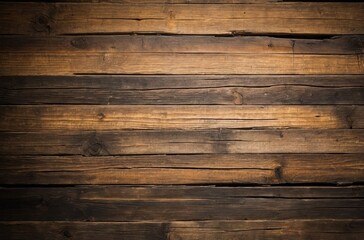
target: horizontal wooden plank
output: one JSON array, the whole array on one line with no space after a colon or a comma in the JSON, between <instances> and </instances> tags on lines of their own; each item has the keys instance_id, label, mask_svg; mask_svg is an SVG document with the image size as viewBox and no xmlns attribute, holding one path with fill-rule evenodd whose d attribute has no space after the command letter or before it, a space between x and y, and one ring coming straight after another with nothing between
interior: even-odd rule
<instances>
[{"instance_id":1,"label":"horizontal wooden plank","mask_svg":"<svg viewBox=\"0 0 364 240\"><path fill-rule=\"evenodd\" d=\"M176 131L139 130L116 132L79 132L75 131L37 132L4 132L0 133L0 155L110 155L133 154L188 154L211 153L364 153L364 130L355 129L305 130L234 130L220 129L222 130Z\"/></svg>"},{"instance_id":2,"label":"horizontal wooden plank","mask_svg":"<svg viewBox=\"0 0 364 240\"><path fill-rule=\"evenodd\" d=\"M173 106L163 106L159 105L147 106L140 105L136 106L98 106L82 105L64 106L60 105L44 106L36 105L18 106L0 106L0 111L3 115L0 119L0 131L37 131L60 130L106 130L143 129L197 129L220 128L315 128L364 128L364 106L295 106L248 106L195 106L181 105L177 107Z\"/></svg>"},{"instance_id":3,"label":"horizontal wooden plank","mask_svg":"<svg viewBox=\"0 0 364 240\"><path fill-rule=\"evenodd\" d=\"M236 76L165 76L158 76L85 76L61 77L57 76L51 77L0 77L0 104L4 105L17 104L68 104L141 105L174 105L178 104L195 105L206 105L210 104L223 105L236 105L279 104L283 105L298 104L364 104L364 77L360 75L348 76L335 76L331 75L325 76L289 76L285 75L277 76L252 76L248 75Z\"/></svg>"},{"instance_id":4,"label":"horizontal wooden plank","mask_svg":"<svg viewBox=\"0 0 364 240\"><path fill-rule=\"evenodd\" d=\"M229 54L207 53L196 54L194 53L118 53L112 52L100 53L99 52L82 54L76 53L51 53L47 54L41 53L2 53L0 56L0 75L63 75L86 74L364 74L364 63L362 54L348 55L284 54Z\"/></svg>"},{"instance_id":5,"label":"horizontal wooden plank","mask_svg":"<svg viewBox=\"0 0 364 240\"><path fill-rule=\"evenodd\" d=\"M126 90L161 90L165 88L170 89L180 89L234 87L273 87L277 85L298 85L324 87L364 87L364 75L109 75L96 75L92 76L0 76L0 89L31 89L44 88L50 90L54 88L60 89L66 89L70 91L75 88L83 88L86 86L94 91L100 88L106 89L110 88Z\"/></svg>"},{"instance_id":6,"label":"horizontal wooden plank","mask_svg":"<svg viewBox=\"0 0 364 240\"><path fill-rule=\"evenodd\" d=\"M347 54L347 55L364 53L364 38L362 35L346 36L341 36L323 39L305 39L253 36L220 37L210 36L177 36L133 35L123 35L91 36L86 35L84 36L48 36L44 37L10 36L3 36L0 40L0 52L18 52L37 53L41 52L46 54L53 53L95 53L93 52L110 53L218 53L241 54L322 54L334 55Z\"/></svg>"},{"instance_id":7,"label":"horizontal wooden plank","mask_svg":"<svg viewBox=\"0 0 364 240\"><path fill-rule=\"evenodd\" d=\"M364 181L364 160L362 154L305 154L301 155L293 154L218 154L214 155L206 154L204 155L152 155L130 156L96 157L66 156L3 156L0 162L0 184L236 184L240 183L261 184L300 183L351 183Z\"/></svg>"},{"instance_id":8,"label":"horizontal wooden plank","mask_svg":"<svg viewBox=\"0 0 364 240\"><path fill-rule=\"evenodd\" d=\"M111 3L144 4L149 3L158 4L213 4L234 4L259 3L278 2L282 2L282 0L54 0L51 2L56 2L60 3L64 2L71 3ZM31 0L28 2L42 2L42 0ZM302 1L304 2L308 0L294 0L294 2L298 2ZM12 0L9 2L16 2L21 0ZM336 1L340 2L340 0ZM363 0L359 0L357 1L361 1ZM25 2L27 1L22 1Z\"/></svg>"},{"instance_id":9,"label":"horizontal wooden plank","mask_svg":"<svg viewBox=\"0 0 364 240\"><path fill-rule=\"evenodd\" d=\"M110 84L110 86L98 87L97 81L93 84L80 86L80 88L69 86L69 88L52 88L52 83L48 83L42 88L25 89L20 86L13 86L13 89L0 89L0 104L5 105L22 104L20 105L37 104L64 104L62 105L75 104L116 105L233 105L288 105L311 104L318 104L322 105L335 104L339 105L344 104L364 104L364 86L352 87L346 87L336 86L330 87L299 85L299 84L258 87L201 87L191 85L187 88L153 89L139 90L123 90L123 84L121 80L117 85ZM74 81L79 80L75 77Z\"/></svg>"},{"instance_id":10,"label":"horizontal wooden plank","mask_svg":"<svg viewBox=\"0 0 364 240\"><path fill-rule=\"evenodd\" d=\"M254 33L259 34L271 33L276 34L364 34L364 21L364 3L294 3L238 4L143 4L81 3L77 4L67 3L23 3L19 4L9 3L1 3L0 8L0 34L71 34L100 33L128 33L132 32L141 33L197 34L233 34L237 33L248 34Z\"/></svg>"},{"instance_id":11,"label":"horizontal wooden plank","mask_svg":"<svg viewBox=\"0 0 364 240\"><path fill-rule=\"evenodd\" d=\"M85 36L83 37L40 37L36 38L10 37L3 37L0 42L1 60L0 73L4 75L49 75L96 74L136 74L140 73L153 74L308 74L363 74L364 70L362 58L364 38L360 36L345 37L321 40L305 39L293 39L262 37L233 37L235 38L199 37L138 36Z\"/></svg>"},{"instance_id":12,"label":"horizontal wooden plank","mask_svg":"<svg viewBox=\"0 0 364 240\"><path fill-rule=\"evenodd\" d=\"M363 203L363 187L341 187L337 188L329 187L285 187L281 188L237 187L232 188L202 187L136 187L100 186L98 187L43 188L6 188L0 189L0 221L7 221L128 221L201 220L257 220L272 219L276 220L295 219L360 219L364 218Z\"/></svg>"},{"instance_id":13,"label":"horizontal wooden plank","mask_svg":"<svg viewBox=\"0 0 364 240\"><path fill-rule=\"evenodd\" d=\"M2 239L15 240L27 240L31 236L38 240L72 238L81 240L102 239L118 239L139 240L143 239L156 240L166 239L173 240L210 239L252 239L256 238L277 240L282 238L290 240L297 239L307 240L311 239L334 240L340 238L344 235L346 239L361 240L364 234L363 230L364 224L364 220L330 220L237 220L203 221L183 221L161 222L59 222L55 221L51 222L39 222L35 221L29 222L0 222L0 236Z\"/></svg>"}]
</instances>

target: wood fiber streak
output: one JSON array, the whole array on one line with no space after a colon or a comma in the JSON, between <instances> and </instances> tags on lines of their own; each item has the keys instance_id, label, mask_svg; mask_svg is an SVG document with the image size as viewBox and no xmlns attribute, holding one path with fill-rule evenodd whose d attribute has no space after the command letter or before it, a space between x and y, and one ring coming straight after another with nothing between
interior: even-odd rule
<instances>
[{"instance_id":1,"label":"wood fiber streak","mask_svg":"<svg viewBox=\"0 0 364 240\"><path fill-rule=\"evenodd\" d=\"M191 154L214 153L364 153L364 130L354 129L300 130L230 130L226 129L216 130L209 130L190 131L182 130L139 130L116 132L60 131L38 132L6 132L0 133L0 154L5 155L83 155L89 156L100 155L145 154Z\"/></svg>"},{"instance_id":2,"label":"wood fiber streak","mask_svg":"<svg viewBox=\"0 0 364 240\"><path fill-rule=\"evenodd\" d=\"M242 183L265 184L294 183L348 183L364 181L364 161L361 154L266 154L206 154L204 155L159 155L82 157L83 156L3 156L0 162L0 184L209 184L237 184Z\"/></svg>"},{"instance_id":3,"label":"wood fiber streak","mask_svg":"<svg viewBox=\"0 0 364 240\"><path fill-rule=\"evenodd\" d=\"M107 33L111 34L120 33L158 33L181 34L264 34L268 33L281 34L328 34L332 35L351 34L363 34L364 28L362 22L364 18L364 5L360 3L291 3L241 4L139 4L81 3L77 4L67 3L1 3L0 8L0 34L26 34L30 35L49 34L84 34Z\"/></svg>"},{"instance_id":4,"label":"wood fiber streak","mask_svg":"<svg viewBox=\"0 0 364 240\"><path fill-rule=\"evenodd\" d=\"M320 187L264 188L254 187L238 188L194 187L113 187L101 186L99 187L43 188L9 188L0 190L0 221L57 221L61 220L74 221L140 221L189 220L250 220L269 219L273 220L298 219L360 219L364 218L363 203L363 187L331 188Z\"/></svg>"},{"instance_id":5,"label":"wood fiber streak","mask_svg":"<svg viewBox=\"0 0 364 240\"><path fill-rule=\"evenodd\" d=\"M334 240L343 236L347 239L360 240L363 234L364 220L334 220L330 219L328 220L224 220L202 221L182 221L160 222L86 222L28 221L0 222L0 237L5 237L9 240L24 240L31 236L39 240L54 239L74 238L80 240L105 238L110 239L117 239L121 236L131 240L153 240L168 239L172 240L185 239L252 239L256 238L277 240L282 238L291 240L298 239L311 239Z\"/></svg>"}]
</instances>

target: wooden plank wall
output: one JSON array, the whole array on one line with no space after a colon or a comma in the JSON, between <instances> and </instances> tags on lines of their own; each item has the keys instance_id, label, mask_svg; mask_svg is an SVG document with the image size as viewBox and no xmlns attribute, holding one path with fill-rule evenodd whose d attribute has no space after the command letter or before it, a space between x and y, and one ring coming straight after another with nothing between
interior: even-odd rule
<instances>
[{"instance_id":1,"label":"wooden plank wall","mask_svg":"<svg viewBox=\"0 0 364 240\"><path fill-rule=\"evenodd\" d=\"M164 239L168 240L243 239L364 239L364 3L343 1L223 0L142 0L78 1L0 2L0 239L8 240L49 239Z\"/></svg>"}]
</instances>

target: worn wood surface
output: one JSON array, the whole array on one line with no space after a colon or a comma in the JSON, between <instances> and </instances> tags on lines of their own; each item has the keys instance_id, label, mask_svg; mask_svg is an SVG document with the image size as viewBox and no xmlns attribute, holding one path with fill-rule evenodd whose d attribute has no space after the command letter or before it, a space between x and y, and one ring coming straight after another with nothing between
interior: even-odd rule
<instances>
[{"instance_id":1,"label":"worn wood surface","mask_svg":"<svg viewBox=\"0 0 364 240\"><path fill-rule=\"evenodd\" d=\"M2 156L0 163L0 184L237 184L241 183L250 184L310 183L342 183L346 184L364 181L364 160L361 154L204 154L200 155L158 155L81 157L83 156Z\"/></svg>"},{"instance_id":2,"label":"worn wood surface","mask_svg":"<svg viewBox=\"0 0 364 240\"><path fill-rule=\"evenodd\" d=\"M1 117L0 124L1 131L38 131L61 130L102 130L147 129L187 129L226 128L305 128L347 128L352 129L364 127L364 108L360 106L252 106L190 106L182 105L177 108L173 106L90 106L86 105L66 106L0 106Z\"/></svg>"},{"instance_id":3,"label":"worn wood surface","mask_svg":"<svg viewBox=\"0 0 364 240\"><path fill-rule=\"evenodd\" d=\"M42 77L0 77L0 104L8 105L19 104L23 105L32 104L85 104L108 105L178 105L182 104L189 105L259 105L263 104L270 105L313 104L364 104L364 79L361 75L341 76L330 75L324 76L291 76L287 75L273 76L254 76L250 75L232 76L134 76L126 75L124 76L108 76Z\"/></svg>"},{"instance_id":4,"label":"worn wood surface","mask_svg":"<svg viewBox=\"0 0 364 240\"><path fill-rule=\"evenodd\" d=\"M344 129L318 130L224 130L212 130L189 131L183 130L134 130L118 132L57 131L43 132L6 132L0 133L0 154L5 155L111 155L134 154L185 154L220 153L364 153L364 130Z\"/></svg>"},{"instance_id":5,"label":"worn wood surface","mask_svg":"<svg viewBox=\"0 0 364 240\"><path fill-rule=\"evenodd\" d=\"M239 74L364 74L363 49L363 36L357 36L343 37L324 39L305 39L262 37L221 37L205 36L201 37L137 36L109 36L55 37L3 37L0 43L0 62L0 74L5 75L62 75L85 74Z\"/></svg>"},{"instance_id":6,"label":"worn wood surface","mask_svg":"<svg viewBox=\"0 0 364 240\"><path fill-rule=\"evenodd\" d=\"M83 240L97 238L117 239L121 236L131 240L153 240L168 239L172 240L185 239L252 239L256 238L273 239L312 239L335 240L339 238L344 234L346 239L361 239L363 232L363 228L364 224L363 220L272 220L268 221L264 220L216 220L214 221L183 221L161 222L64 222L23 221L0 222L0 237L5 237L10 240L21 240L28 239L28 235L40 240L51 239L62 239L73 238Z\"/></svg>"},{"instance_id":7,"label":"worn wood surface","mask_svg":"<svg viewBox=\"0 0 364 240\"><path fill-rule=\"evenodd\" d=\"M184 54L174 53L108 53L97 53L78 54L76 53L51 53L47 54L41 53L2 53L0 56L0 73L3 75L65 75L106 74L364 74L364 63L362 55L321 55L311 54L307 55L303 54L261 54L257 55L253 54L198 54L188 53Z\"/></svg>"},{"instance_id":8,"label":"worn wood surface","mask_svg":"<svg viewBox=\"0 0 364 240\"><path fill-rule=\"evenodd\" d=\"M0 3L0 239L19 240L111 239L220 240L251 239L347 239L364 240L364 108L364 3L360 1L204 0L57 0L53 1L13 1Z\"/></svg>"},{"instance_id":9,"label":"worn wood surface","mask_svg":"<svg viewBox=\"0 0 364 240\"><path fill-rule=\"evenodd\" d=\"M269 33L282 34L329 34L333 35L346 34L361 34L364 30L362 22L364 18L364 5L360 3L289 3L242 4L137 4L83 3L76 4L64 3L24 3L20 4L4 3L0 4L1 25L0 34L28 34L33 35L46 34L125 33L159 33L182 34L265 34Z\"/></svg>"},{"instance_id":10,"label":"worn wood surface","mask_svg":"<svg viewBox=\"0 0 364 240\"><path fill-rule=\"evenodd\" d=\"M280 187L260 188L262 187L228 188L205 187L128 187L99 186L99 187L41 188L13 188L1 189L0 202L0 221L24 221L28 220L45 221L73 220L78 221L148 221L155 220L159 221L170 220L217 220L221 219L236 220L254 220L268 218L274 220L281 220L294 218L299 219L360 219L364 218L363 203L363 187L357 187L328 188L322 187L293 187L288 189Z\"/></svg>"},{"instance_id":11,"label":"worn wood surface","mask_svg":"<svg viewBox=\"0 0 364 240\"><path fill-rule=\"evenodd\" d=\"M78 53L106 52L121 53L218 53L239 54L312 54L345 55L360 54L364 53L364 37L361 35L329 37L321 39L317 38L308 39L291 37L289 38L258 36L214 37L216 36L181 36L177 37L173 36L139 35L101 35L95 36L91 35L77 36L58 36L46 37L44 36L28 37L11 36L3 36L0 40L0 52L28 52L67 53L71 52Z\"/></svg>"}]
</instances>

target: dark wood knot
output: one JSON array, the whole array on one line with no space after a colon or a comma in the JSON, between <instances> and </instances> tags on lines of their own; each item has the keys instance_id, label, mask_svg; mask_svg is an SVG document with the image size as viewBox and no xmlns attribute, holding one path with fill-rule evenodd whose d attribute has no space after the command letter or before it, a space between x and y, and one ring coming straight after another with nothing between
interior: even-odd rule
<instances>
[{"instance_id":1,"label":"dark wood knot","mask_svg":"<svg viewBox=\"0 0 364 240\"><path fill-rule=\"evenodd\" d=\"M72 236L70 232L68 231L70 230L64 229L63 232L63 236L67 238L71 238Z\"/></svg>"},{"instance_id":2,"label":"dark wood knot","mask_svg":"<svg viewBox=\"0 0 364 240\"><path fill-rule=\"evenodd\" d=\"M94 134L84 143L83 148L83 152L85 156L96 156L101 155L105 152L107 152L106 149L105 145L101 139Z\"/></svg>"},{"instance_id":3,"label":"dark wood knot","mask_svg":"<svg viewBox=\"0 0 364 240\"><path fill-rule=\"evenodd\" d=\"M72 42L70 42L72 46L78 49L86 49L88 45L87 40L83 37L79 37L81 38L76 38L72 40L70 41Z\"/></svg>"},{"instance_id":4,"label":"dark wood knot","mask_svg":"<svg viewBox=\"0 0 364 240\"><path fill-rule=\"evenodd\" d=\"M51 25L51 20L49 16L42 14L37 16L32 20L33 28L36 32L41 32L50 33L52 28Z\"/></svg>"}]
</instances>

